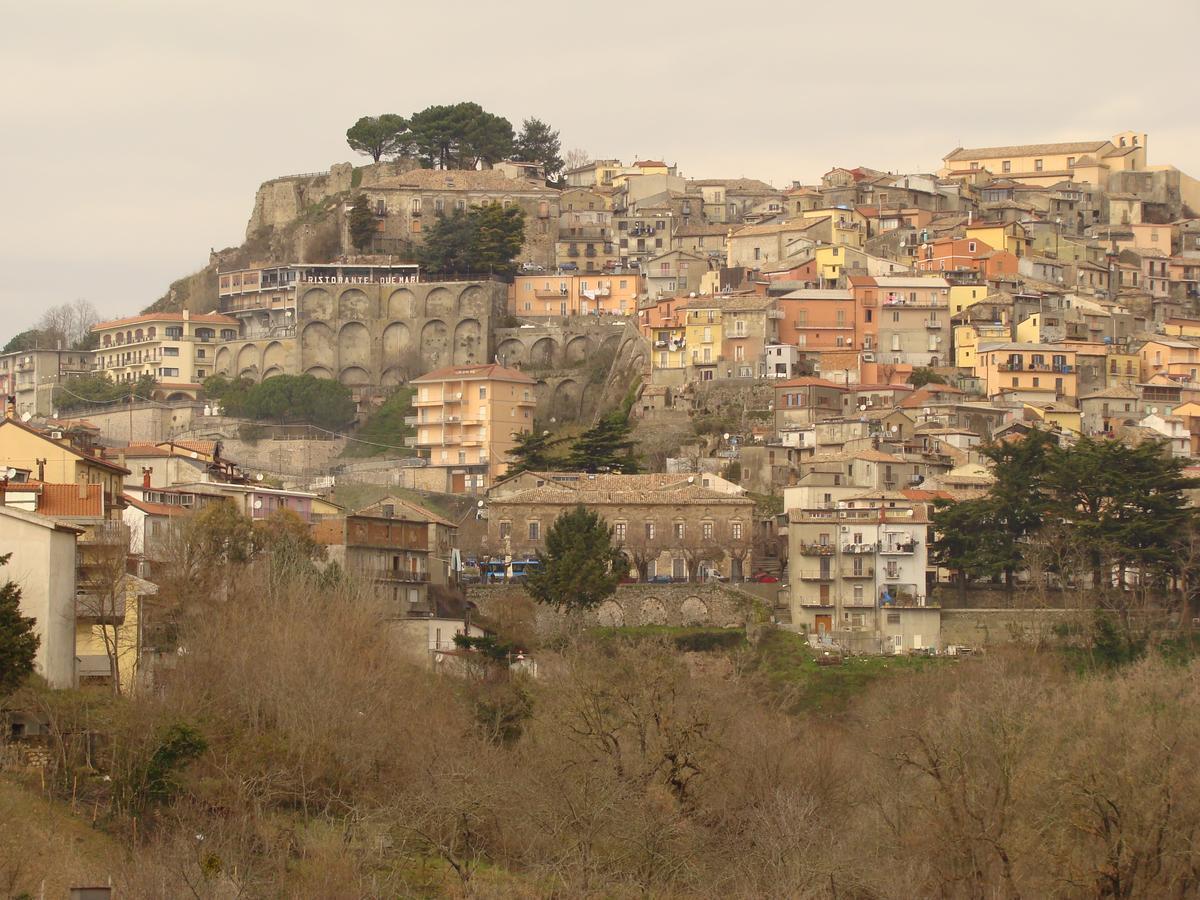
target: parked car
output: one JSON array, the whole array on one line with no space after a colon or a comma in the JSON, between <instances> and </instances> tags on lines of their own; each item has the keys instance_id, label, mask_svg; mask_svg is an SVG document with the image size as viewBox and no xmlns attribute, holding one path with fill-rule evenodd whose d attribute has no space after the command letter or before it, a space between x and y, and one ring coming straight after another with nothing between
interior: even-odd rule
<instances>
[{"instance_id":1,"label":"parked car","mask_svg":"<svg viewBox=\"0 0 1200 900\"><path fill-rule=\"evenodd\" d=\"M773 584L779 582L780 578L765 572L759 572L752 576L749 580L755 583Z\"/></svg>"},{"instance_id":2,"label":"parked car","mask_svg":"<svg viewBox=\"0 0 1200 900\"><path fill-rule=\"evenodd\" d=\"M648 579L648 583L661 584L667 584L672 583L673 579L670 575L657 574Z\"/></svg>"},{"instance_id":3,"label":"parked car","mask_svg":"<svg viewBox=\"0 0 1200 900\"><path fill-rule=\"evenodd\" d=\"M521 267L521 271L525 273L541 273L546 270L543 266L530 262L524 262Z\"/></svg>"},{"instance_id":4,"label":"parked car","mask_svg":"<svg viewBox=\"0 0 1200 900\"><path fill-rule=\"evenodd\" d=\"M559 270L565 272L571 272L578 271L578 264L569 262L567 263L563 263L559 265Z\"/></svg>"}]
</instances>

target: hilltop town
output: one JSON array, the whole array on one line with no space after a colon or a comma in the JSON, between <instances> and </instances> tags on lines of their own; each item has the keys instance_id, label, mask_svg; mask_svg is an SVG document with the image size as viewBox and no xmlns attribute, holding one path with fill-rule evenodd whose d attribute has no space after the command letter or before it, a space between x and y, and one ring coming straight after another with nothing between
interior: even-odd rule
<instances>
[{"instance_id":1,"label":"hilltop town","mask_svg":"<svg viewBox=\"0 0 1200 900\"><path fill-rule=\"evenodd\" d=\"M1200 181L1153 157L1150 135L1129 131L1070 142L948 149L926 172L888 172L857 164L855 150L817 178L773 186L756 178L684 177L676 160L571 158L554 133L530 127L502 153L460 146L437 157L405 137L407 123L372 145L362 120L348 133L350 146L373 158L264 182L256 194L243 245L212 252L208 266L74 334L48 325L14 336L0 356L0 575L19 587L21 615L37 638L33 685L11 694L3 763L77 780L100 771L126 780L122 799L98 784L87 795L117 821L175 815L201 821L223 863L193 861L161 837L172 871L198 873L214 893L242 889L230 861L254 862L266 883L327 894L260 849L294 828L288 852L329 873L337 855L326 838L295 823L341 822L341 801L376 779L395 786L404 813L391 820L383 796L345 800L382 817L346 825L358 876L389 868L371 890L441 892L450 881L492 896L584 895L602 885L593 859L629 859L606 844L626 821L634 845L664 831L663 846L621 870L629 894L701 895L714 873L688 859L720 859L731 896L797 895L808 874L757 867L719 843L758 824L737 798L771 779L722 782L715 796L703 778L711 719L740 708L741 724L725 721L736 758L772 759L803 740L795 715L842 713L863 682L928 673L930 709L954 719L956 690L1007 717L1017 678L1049 666L1045 649L1116 669L1158 651L1193 646L1200 548L1194 502L1200 484ZM867 816L836 784L837 764L814 749L781 765L817 800L755 793L755 811L806 830L823 890L885 897L886 872L863 874L836 861L825 816ZM554 790L597 810L606 791L619 791L594 847L551 863L544 830L588 831L540 795L522 734L543 734L541 750L568 768L612 756L615 768L600 781ZM163 696L175 730L146 756L182 760L176 775L120 774L93 760L80 734L127 732ZM889 850L911 883L955 897L969 880L1029 879L1031 895L1056 886L1027 873L1007 873L990 848L943 871L913 861L952 852L906 832L912 848ZM1030 680L1030 714L1046 748L1059 711L1099 742L1117 725L1080 723L1061 671ZM229 739L246 721L309 749L272 771L247 761L268 750ZM303 726L265 687L320 678L323 671L344 694L314 697ZM347 711L364 697L398 694L395 671L420 672L410 704L369 711L365 732ZM540 818L510 831L478 805L528 799ZM484 732L461 768L444 765L434 737ZM909 757L893 771L911 790L929 793L935 763ZM97 722L71 719L57 697L105 695ZM877 800L860 848L878 845L893 800ZM880 760L908 739L862 727ZM194 759L206 782L181 793L176 779ZM353 749L306 736L313 728L354 735ZM802 852L789 841L759 851L775 863ZM971 846L995 848L1001 813ZM681 701L690 676L716 693ZM651 728L629 760L626 729ZM489 881L484 861L524 882ZM220 739L228 770L205 751Z\"/></svg>"}]
</instances>

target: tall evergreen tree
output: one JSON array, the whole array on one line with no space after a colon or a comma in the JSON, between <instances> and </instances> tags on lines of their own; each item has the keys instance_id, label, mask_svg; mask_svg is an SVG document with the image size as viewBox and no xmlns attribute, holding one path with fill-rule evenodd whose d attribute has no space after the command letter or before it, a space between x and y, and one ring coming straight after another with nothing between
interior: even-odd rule
<instances>
[{"instance_id":1,"label":"tall evergreen tree","mask_svg":"<svg viewBox=\"0 0 1200 900\"><path fill-rule=\"evenodd\" d=\"M8 696L33 672L36 654L41 639L34 631L35 619L22 616L20 610L21 588L14 582L8 581L0 586L0 698ZM0 567L8 564L11 554L0 556Z\"/></svg>"},{"instance_id":2,"label":"tall evergreen tree","mask_svg":"<svg viewBox=\"0 0 1200 900\"><path fill-rule=\"evenodd\" d=\"M370 209L368 199L365 194L361 194L356 198L349 214L349 230L351 241L359 252L363 252L369 248L377 232L375 217Z\"/></svg>"},{"instance_id":3,"label":"tall evergreen tree","mask_svg":"<svg viewBox=\"0 0 1200 900\"><path fill-rule=\"evenodd\" d=\"M509 450L510 465L506 473L506 477L518 474L525 471L553 471L561 468L561 461L550 452L565 442L566 438L555 438L546 431L538 433L534 432L514 433L515 446Z\"/></svg>"},{"instance_id":4,"label":"tall evergreen tree","mask_svg":"<svg viewBox=\"0 0 1200 900\"><path fill-rule=\"evenodd\" d=\"M556 181L565 164L561 156L561 146L558 132L550 128L547 124L536 118L526 118L523 123L521 132L516 138L513 150L515 157L523 161L541 163L548 181Z\"/></svg>"},{"instance_id":5,"label":"tall evergreen tree","mask_svg":"<svg viewBox=\"0 0 1200 900\"><path fill-rule=\"evenodd\" d=\"M632 429L627 416L615 411L604 417L592 428L584 432L576 441L568 458L569 469L597 473L602 472L624 474L636 474L639 470L639 462L633 451L635 443L629 436Z\"/></svg>"},{"instance_id":6,"label":"tall evergreen tree","mask_svg":"<svg viewBox=\"0 0 1200 900\"><path fill-rule=\"evenodd\" d=\"M621 572L628 566L620 551L612 545L611 529L597 513L578 506L561 514L547 531L545 552L538 552L539 567L527 576L524 584L528 593L541 603L571 610L590 609L615 592Z\"/></svg>"},{"instance_id":7,"label":"tall evergreen tree","mask_svg":"<svg viewBox=\"0 0 1200 900\"><path fill-rule=\"evenodd\" d=\"M408 132L408 122L404 117L394 114L386 114L375 117L371 116L360 117L346 132L347 142L351 148L358 152L372 157L374 162L378 164L383 156L402 153L411 142L411 136Z\"/></svg>"},{"instance_id":8,"label":"tall evergreen tree","mask_svg":"<svg viewBox=\"0 0 1200 900\"><path fill-rule=\"evenodd\" d=\"M481 165L488 167L512 154L514 130L508 120L485 111L476 103L464 102L451 105L434 105L412 115L410 122L412 140L422 164L427 168L448 169L474 169Z\"/></svg>"},{"instance_id":9,"label":"tall evergreen tree","mask_svg":"<svg viewBox=\"0 0 1200 900\"><path fill-rule=\"evenodd\" d=\"M525 224L524 211L516 205L504 207L496 202L473 209L469 214L474 227L473 242L471 249L472 266L473 270L499 274L509 274L515 270L514 260L519 254L524 243Z\"/></svg>"}]
</instances>

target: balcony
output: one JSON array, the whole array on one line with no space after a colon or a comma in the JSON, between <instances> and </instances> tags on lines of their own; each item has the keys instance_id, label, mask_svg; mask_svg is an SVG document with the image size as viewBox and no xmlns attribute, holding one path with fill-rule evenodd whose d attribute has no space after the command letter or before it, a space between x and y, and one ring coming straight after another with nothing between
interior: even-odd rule
<instances>
[{"instance_id":1,"label":"balcony","mask_svg":"<svg viewBox=\"0 0 1200 900\"><path fill-rule=\"evenodd\" d=\"M452 392L454 393L444 394L442 399L444 403L459 403L463 398L463 392Z\"/></svg>"},{"instance_id":2,"label":"balcony","mask_svg":"<svg viewBox=\"0 0 1200 900\"><path fill-rule=\"evenodd\" d=\"M874 567L864 567L857 570L853 569L845 570L841 573L841 577L846 580L854 580L873 579L875 574Z\"/></svg>"},{"instance_id":3,"label":"balcony","mask_svg":"<svg viewBox=\"0 0 1200 900\"><path fill-rule=\"evenodd\" d=\"M930 319L924 321L924 327L933 330L938 330L942 328L945 323L940 320Z\"/></svg>"},{"instance_id":4,"label":"balcony","mask_svg":"<svg viewBox=\"0 0 1200 900\"><path fill-rule=\"evenodd\" d=\"M447 415L442 418L442 423L447 424L461 424L462 417L458 415Z\"/></svg>"},{"instance_id":5,"label":"balcony","mask_svg":"<svg viewBox=\"0 0 1200 900\"><path fill-rule=\"evenodd\" d=\"M403 438L403 442L405 447L417 447L417 436L407 436Z\"/></svg>"},{"instance_id":6,"label":"balcony","mask_svg":"<svg viewBox=\"0 0 1200 900\"><path fill-rule=\"evenodd\" d=\"M415 416L408 416L404 417L404 424L407 426L415 426L419 424L418 417L414 415Z\"/></svg>"},{"instance_id":7,"label":"balcony","mask_svg":"<svg viewBox=\"0 0 1200 900\"><path fill-rule=\"evenodd\" d=\"M420 584L429 582L429 573L422 571L411 571L387 569L383 570L376 570L369 573L370 577L376 580L392 583L405 583Z\"/></svg>"},{"instance_id":8,"label":"balcony","mask_svg":"<svg viewBox=\"0 0 1200 900\"><path fill-rule=\"evenodd\" d=\"M913 540L906 543L886 544L882 545L879 551L880 555L912 555L915 551L917 542Z\"/></svg>"},{"instance_id":9,"label":"balcony","mask_svg":"<svg viewBox=\"0 0 1200 900\"><path fill-rule=\"evenodd\" d=\"M834 545L828 544L802 543L799 546L799 553L804 556L832 556L836 549Z\"/></svg>"},{"instance_id":10,"label":"balcony","mask_svg":"<svg viewBox=\"0 0 1200 900\"><path fill-rule=\"evenodd\" d=\"M802 571L799 578L804 581L823 582L831 582L835 579L832 571L820 571L814 570L812 571Z\"/></svg>"},{"instance_id":11,"label":"balcony","mask_svg":"<svg viewBox=\"0 0 1200 900\"><path fill-rule=\"evenodd\" d=\"M781 319L785 318L785 314L782 310L776 309L770 309L766 311L766 317L769 319Z\"/></svg>"},{"instance_id":12,"label":"balcony","mask_svg":"<svg viewBox=\"0 0 1200 900\"><path fill-rule=\"evenodd\" d=\"M878 547L878 543L847 543L842 545L842 552L845 554L871 554L876 552Z\"/></svg>"}]
</instances>

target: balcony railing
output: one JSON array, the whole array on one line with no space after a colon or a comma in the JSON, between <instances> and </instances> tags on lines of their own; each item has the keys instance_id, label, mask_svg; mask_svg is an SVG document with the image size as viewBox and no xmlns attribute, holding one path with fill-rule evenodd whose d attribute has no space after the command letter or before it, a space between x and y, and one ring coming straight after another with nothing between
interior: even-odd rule
<instances>
[{"instance_id":1,"label":"balcony railing","mask_svg":"<svg viewBox=\"0 0 1200 900\"><path fill-rule=\"evenodd\" d=\"M800 555L809 556L832 556L835 551L835 546L831 544L804 543L802 542L799 547Z\"/></svg>"},{"instance_id":2,"label":"balcony railing","mask_svg":"<svg viewBox=\"0 0 1200 900\"><path fill-rule=\"evenodd\" d=\"M940 329L944 324L941 320L932 319L928 320L925 320L924 324L925 328L930 329Z\"/></svg>"},{"instance_id":3,"label":"balcony railing","mask_svg":"<svg viewBox=\"0 0 1200 900\"><path fill-rule=\"evenodd\" d=\"M873 567L864 567L861 569L855 569L843 570L841 577L846 580L865 579L870 579L874 578L875 571Z\"/></svg>"},{"instance_id":4,"label":"balcony railing","mask_svg":"<svg viewBox=\"0 0 1200 900\"><path fill-rule=\"evenodd\" d=\"M870 542L866 543L851 543L842 544L842 552L846 554L864 554L875 553L878 547L877 543Z\"/></svg>"},{"instance_id":5,"label":"balcony railing","mask_svg":"<svg viewBox=\"0 0 1200 900\"><path fill-rule=\"evenodd\" d=\"M801 580L805 581L826 582L833 582L834 576L831 571L819 571L813 570L811 571L801 571L800 576Z\"/></svg>"},{"instance_id":6,"label":"balcony railing","mask_svg":"<svg viewBox=\"0 0 1200 900\"><path fill-rule=\"evenodd\" d=\"M891 544L892 545L885 544L880 547L879 553L882 555L911 555L915 552L916 540L905 543Z\"/></svg>"},{"instance_id":7,"label":"balcony railing","mask_svg":"<svg viewBox=\"0 0 1200 900\"><path fill-rule=\"evenodd\" d=\"M369 573L372 578L382 581L406 583L429 583L429 573L421 571L415 572L411 571L386 569L384 570L376 570Z\"/></svg>"}]
</instances>

